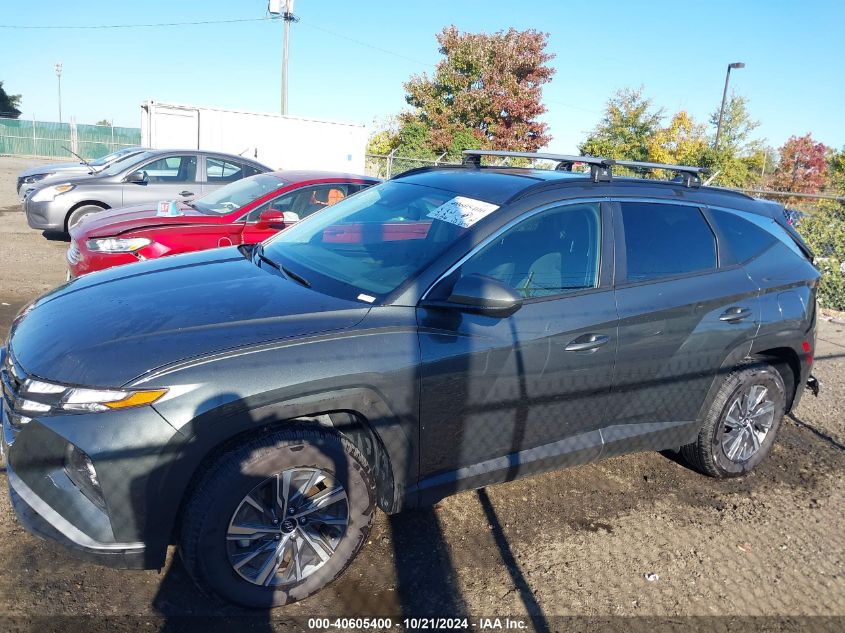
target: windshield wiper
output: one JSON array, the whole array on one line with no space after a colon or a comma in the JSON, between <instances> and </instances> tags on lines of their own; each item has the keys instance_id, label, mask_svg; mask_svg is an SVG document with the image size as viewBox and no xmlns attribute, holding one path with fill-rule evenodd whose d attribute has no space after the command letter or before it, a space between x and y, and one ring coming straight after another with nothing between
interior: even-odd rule
<instances>
[{"instance_id":1,"label":"windshield wiper","mask_svg":"<svg viewBox=\"0 0 845 633\"><path fill-rule=\"evenodd\" d=\"M283 266L280 266L280 270L285 274L295 281L308 288L311 288L311 283L307 279Z\"/></svg>"}]
</instances>

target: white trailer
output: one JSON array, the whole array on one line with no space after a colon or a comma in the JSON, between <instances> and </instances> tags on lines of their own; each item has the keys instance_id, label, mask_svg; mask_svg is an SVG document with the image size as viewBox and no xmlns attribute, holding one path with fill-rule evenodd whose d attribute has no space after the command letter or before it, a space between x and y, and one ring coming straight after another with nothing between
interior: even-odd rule
<instances>
[{"instance_id":1,"label":"white trailer","mask_svg":"<svg viewBox=\"0 0 845 633\"><path fill-rule=\"evenodd\" d=\"M314 169L364 173L367 134L365 125L217 108L157 102L150 100L141 105L141 133L142 145L156 149L199 149L219 151L251 157L275 169Z\"/></svg>"}]
</instances>

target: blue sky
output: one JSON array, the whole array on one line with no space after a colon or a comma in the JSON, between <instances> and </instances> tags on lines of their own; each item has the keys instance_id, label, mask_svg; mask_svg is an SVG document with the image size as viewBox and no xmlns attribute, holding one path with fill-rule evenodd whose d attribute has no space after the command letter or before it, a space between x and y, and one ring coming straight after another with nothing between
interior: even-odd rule
<instances>
[{"instance_id":1,"label":"blue sky","mask_svg":"<svg viewBox=\"0 0 845 633\"><path fill-rule=\"evenodd\" d=\"M553 151L570 152L599 119L605 101L617 88L643 85L648 96L669 112L684 108L702 122L719 105L726 63L743 60L748 66L732 74L732 88L749 98L751 112L761 123L756 134L777 147L791 135L812 132L818 140L838 148L845 146L842 111L845 104L845 3L838 0L673 2L658 0L553 1L453 0L401 1L297 0L295 9L302 21L292 26L289 110L291 114L368 123L395 113L405 106L402 84L413 73L431 71L439 59L434 34L449 23L468 31L535 28L550 32L549 47L557 73L544 92ZM54 62L63 62L63 114L83 123L112 118L116 125L139 126L141 101L147 99L265 111L279 110L280 22L249 22L236 24L100 30L29 30L0 28L0 78L9 92L23 94L23 115L49 121L58 118ZM266 14L266 0L145 0L141 2L42 0L38 2L7 2L0 16L1 25L80 25L171 22L261 17Z\"/></svg>"}]
</instances>

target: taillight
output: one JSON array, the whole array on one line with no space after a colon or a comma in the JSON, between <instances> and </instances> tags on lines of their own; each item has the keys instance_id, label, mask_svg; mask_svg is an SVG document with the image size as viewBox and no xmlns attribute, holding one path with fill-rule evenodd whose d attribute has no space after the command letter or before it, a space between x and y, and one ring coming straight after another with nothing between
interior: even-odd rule
<instances>
[{"instance_id":1,"label":"taillight","mask_svg":"<svg viewBox=\"0 0 845 633\"><path fill-rule=\"evenodd\" d=\"M811 345L809 341L806 340L802 342L802 347L805 354L805 361L808 365L813 363L813 356L812 349Z\"/></svg>"}]
</instances>

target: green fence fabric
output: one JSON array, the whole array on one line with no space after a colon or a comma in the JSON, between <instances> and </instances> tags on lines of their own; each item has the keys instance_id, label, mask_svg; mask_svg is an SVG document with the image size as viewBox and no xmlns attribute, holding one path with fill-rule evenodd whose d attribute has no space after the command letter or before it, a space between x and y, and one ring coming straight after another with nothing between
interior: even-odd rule
<instances>
[{"instance_id":1,"label":"green fence fabric","mask_svg":"<svg viewBox=\"0 0 845 633\"><path fill-rule=\"evenodd\" d=\"M83 124L48 122L17 119L0 118L0 155L33 156L52 158L72 158L71 150L85 158L91 159L100 157L122 147L140 145L140 128L113 127Z\"/></svg>"}]
</instances>

